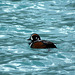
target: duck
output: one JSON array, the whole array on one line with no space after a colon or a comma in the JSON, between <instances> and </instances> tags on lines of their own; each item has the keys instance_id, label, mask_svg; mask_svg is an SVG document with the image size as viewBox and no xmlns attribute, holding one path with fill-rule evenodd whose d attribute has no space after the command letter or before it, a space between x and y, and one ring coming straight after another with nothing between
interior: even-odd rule
<instances>
[{"instance_id":1,"label":"duck","mask_svg":"<svg viewBox=\"0 0 75 75\"><path fill-rule=\"evenodd\" d=\"M29 44L31 48L43 49L48 48L57 48L54 43L47 40L41 40L40 36L38 34L34 33L32 34L31 34L30 38L27 40L30 40Z\"/></svg>"}]
</instances>

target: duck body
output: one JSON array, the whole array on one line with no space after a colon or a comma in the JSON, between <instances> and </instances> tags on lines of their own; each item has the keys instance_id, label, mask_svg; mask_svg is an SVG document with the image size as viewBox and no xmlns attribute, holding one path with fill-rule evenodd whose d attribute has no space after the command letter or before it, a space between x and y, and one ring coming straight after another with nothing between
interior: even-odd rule
<instances>
[{"instance_id":1,"label":"duck body","mask_svg":"<svg viewBox=\"0 0 75 75\"><path fill-rule=\"evenodd\" d=\"M46 40L41 40L39 35L37 34L32 34L30 38L27 40L31 40L31 42L29 44L31 48L40 48L38 49L47 48L58 48L54 45L55 44L51 42Z\"/></svg>"}]
</instances>

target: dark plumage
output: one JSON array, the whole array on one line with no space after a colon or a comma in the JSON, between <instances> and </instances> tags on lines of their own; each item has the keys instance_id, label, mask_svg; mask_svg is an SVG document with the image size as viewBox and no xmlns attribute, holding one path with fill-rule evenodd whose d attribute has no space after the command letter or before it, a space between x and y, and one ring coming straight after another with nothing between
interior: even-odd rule
<instances>
[{"instance_id":1,"label":"dark plumage","mask_svg":"<svg viewBox=\"0 0 75 75\"><path fill-rule=\"evenodd\" d=\"M31 48L40 48L38 49L45 48L56 48L56 45L55 47L54 43L51 42L46 40L41 40L40 36L37 34L32 34L28 40L32 40L31 41L29 44Z\"/></svg>"}]
</instances>

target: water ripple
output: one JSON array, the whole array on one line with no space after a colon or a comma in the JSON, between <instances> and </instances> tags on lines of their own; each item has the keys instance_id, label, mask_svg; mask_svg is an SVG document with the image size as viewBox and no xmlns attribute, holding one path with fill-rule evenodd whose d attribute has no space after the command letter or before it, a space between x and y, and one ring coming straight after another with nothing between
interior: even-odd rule
<instances>
[{"instance_id":1,"label":"water ripple","mask_svg":"<svg viewBox=\"0 0 75 75\"><path fill-rule=\"evenodd\" d=\"M56 0L36 0L38 1L30 0L6 0L8 1L3 0L1 1L0 2L0 10L1 8L0 15L0 65L0 75L26 75L24 74L33 75L37 75L35 74L42 75L60 75L58 74L66 75L64 74L71 75L71 74L73 75L75 74L74 69L75 71L75 65L74 67L75 61L75 24L75 10L74 10L75 5L75 1L69 0L60 1ZM49 49L32 49L29 47L27 39L29 38L32 33L38 33L43 40L48 40L52 42L54 42L57 47L57 49L50 49L50 53L48 50Z\"/></svg>"}]
</instances>

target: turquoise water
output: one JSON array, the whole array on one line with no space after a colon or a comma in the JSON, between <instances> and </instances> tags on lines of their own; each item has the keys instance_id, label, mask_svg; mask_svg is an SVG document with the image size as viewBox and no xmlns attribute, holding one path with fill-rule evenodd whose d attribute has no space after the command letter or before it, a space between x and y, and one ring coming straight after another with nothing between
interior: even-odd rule
<instances>
[{"instance_id":1,"label":"turquoise water","mask_svg":"<svg viewBox=\"0 0 75 75\"><path fill-rule=\"evenodd\" d=\"M0 0L0 75L75 75L75 0ZM57 49L50 49L50 51L47 50L49 49L32 49L29 47L27 39L29 38L32 33L36 33L40 35L42 39L52 41L50 42L54 42L57 47Z\"/></svg>"}]
</instances>

